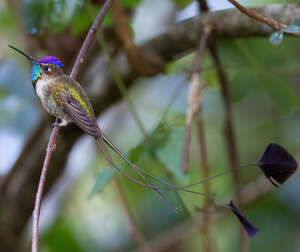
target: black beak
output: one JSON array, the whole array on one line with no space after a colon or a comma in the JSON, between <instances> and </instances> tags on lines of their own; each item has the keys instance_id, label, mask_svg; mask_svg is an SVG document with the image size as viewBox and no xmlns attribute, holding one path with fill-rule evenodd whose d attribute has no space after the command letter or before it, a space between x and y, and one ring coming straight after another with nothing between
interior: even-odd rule
<instances>
[{"instance_id":1,"label":"black beak","mask_svg":"<svg viewBox=\"0 0 300 252\"><path fill-rule=\"evenodd\" d=\"M32 62L33 61L34 61L36 60L32 57L28 55L22 51L10 45L8 45L9 47L18 52L24 56L29 60Z\"/></svg>"}]
</instances>

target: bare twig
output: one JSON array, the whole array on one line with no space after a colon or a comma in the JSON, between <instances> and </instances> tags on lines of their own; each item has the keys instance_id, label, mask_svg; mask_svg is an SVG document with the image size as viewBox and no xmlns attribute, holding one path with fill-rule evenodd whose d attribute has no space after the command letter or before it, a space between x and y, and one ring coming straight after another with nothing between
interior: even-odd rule
<instances>
[{"instance_id":1,"label":"bare twig","mask_svg":"<svg viewBox=\"0 0 300 252\"><path fill-rule=\"evenodd\" d=\"M252 9L249 9L238 3L237 1L233 0L227 0L231 3L238 9L243 13L249 17L264 23L267 24L275 30L279 30L287 27L288 25L281 22L277 20L270 18L268 18L259 13ZM300 37L300 34L294 33L290 33L286 32L290 35L296 37Z\"/></svg>"},{"instance_id":2,"label":"bare twig","mask_svg":"<svg viewBox=\"0 0 300 252\"><path fill-rule=\"evenodd\" d=\"M203 252L210 252L214 251L211 234L212 217L211 210L211 201L209 198L205 198L204 202L203 213L203 223L202 228L203 242ZM207 147L205 139L205 135L204 124L203 119L201 114L201 110L199 111L198 130L198 141L200 149L201 164L203 171L203 180L209 179L210 173L210 166L208 162L207 151ZM201 13L206 13L210 11L209 7L206 0L198 0L199 5L199 9ZM208 183L204 183L204 193L210 196L211 190L210 185L210 181L206 182Z\"/></svg>"},{"instance_id":3,"label":"bare twig","mask_svg":"<svg viewBox=\"0 0 300 252\"><path fill-rule=\"evenodd\" d=\"M137 225L134 217L126 200L122 189L118 177L116 177L115 180L116 185L118 194L121 202L130 225L132 236L135 241L138 245L141 251L144 252L154 252L154 249L148 243L145 239L142 233Z\"/></svg>"},{"instance_id":4,"label":"bare twig","mask_svg":"<svg viewBox=\"0 0 300 252\"><path fill-rule=\"evenodd\" d=\"M57 137L59 130L58 121L60 120L56 117L56 122L54 126L49 140L46 154L43 166L36 196L36 199L33 214L33 224L32 231L33 235L32 240L32 252L38 252L38 236L39 216L44 186L47 172L50 162L52 154L55 148L56 137ZM83 61L83 60L92 41L95 36L95 34L100 25L113 2L113 0L107 0L102 8L99 13L91 27L84 41L70 75L71 79L75 79L78 73L80 65Z\"/></svg>"},{"instance_id":5,"label":"bare twig","mask_svg":"<svg viewBox=\"0 0 300 252\"><path fill-rule=\"evenodd\" d=\"M210 206L211 202L210 198L206 197L204 202L203 213L203 224L202 228L203 234L203 251L206 252L211 252L213 251L211 235L210 229L211 229L212 218ZM210 166L208 162L207 153L207 148L205 138L204 123L202 118L200 114L200 117L198 123L198 140L200 148L201 165L203 170L203 178L204 180L209 178L210 174ZM210 181L206 182L208 183L204 183L204 193L208 195L210 195Z\"/></svg>"},{"instance_id":6,"label":"bare twig","mask_svg":"<svg viewBox=\"0 0 300 252\"><path fill-rule=\"evenodd\" d=\"M206 0L198 0L199 8L201 12L208 12L209 11L209 7Z\"/></svg>"},{"instance_id":7,"label":"bare twig","mask_svg":"<svg viewBox=\"0 0 300 252\"><path fill-rule=\"evenodd\" d=\"M277 30L280 29L287 27L287 25L281 23L271 18L268 18L253 10L253 9L251 10L243 6L234 0L227 0L231 3L242 12L251 18L255 19L259 21L267 24L273 28Z\"/></svg>"},{"instance_id":8,"label":"bare twig","mask_svg":"<svg viewBox=\"0 0 300 252\"><path fill-rule=\"evenodd\" d=\"M211 30L211 26L206 26L201 37L194 65L193 73L191 77L189 92L188 103L189 105L187 111L186 127L185 131L182 158L182 162L181 169L183 172L187 172L188 168L189 152L191 133L192 126L193 120L195 116L199 111L199 107L202 99L202 94L200 86L200 66L202 62L208 38Z\"/></svg>"},{"instance_id":9,"label":"bare twig","mask_svg":"<svg viewBox=\"0 0 300 252\"><path fill-rule=\"evenodd\" d=\"M239 168L239 161L238 154L234 132L231 101L230 94L230 89L226 73L222 65L219 57L217 48L214 42L210 46L210 51L214 61L217 71L221 85L221 89L224 103L225 111L224 131L226 142L230 165L233 170L233 176L235 195L236 201L240 209L244 208L243 207L243 203L241 195L242 182L241 181L241 172ZM240 228L240 251L245 252L249 250L249 241L247 236L241 225Z\"/></svg>"}]
</instances>

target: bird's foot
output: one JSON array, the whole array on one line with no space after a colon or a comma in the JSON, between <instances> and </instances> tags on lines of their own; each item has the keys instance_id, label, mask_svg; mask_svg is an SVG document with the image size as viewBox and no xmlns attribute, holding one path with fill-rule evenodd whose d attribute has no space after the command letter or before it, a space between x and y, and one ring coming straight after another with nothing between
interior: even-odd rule
<instances>
[{"instance_id":1,"label":"bird's foot","mask_svg":"<svg viewBox=\"0 0 300 252\"><path fill-rule=\"evenodd\" d=\"M56 122L52 123L52 126L53 128L58 126L59 128L59 123L55 121Z\"/></svg>"},{"instance_id":2,"label":"bird's foot","mask_svg":"<svg viewBox=\"0 0 300 252\"><path fill-rule=\"evenodd\" d=\"M60 127L62 122L61 121L60 119L56 119L54 123L52 123L52 127L54 128L55 127Z\"/></svg>"}]
</instances>

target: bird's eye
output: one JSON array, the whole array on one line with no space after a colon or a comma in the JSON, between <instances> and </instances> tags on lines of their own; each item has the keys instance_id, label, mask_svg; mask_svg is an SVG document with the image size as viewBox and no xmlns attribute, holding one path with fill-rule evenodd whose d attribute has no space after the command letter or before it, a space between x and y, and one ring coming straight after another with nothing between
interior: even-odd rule
<instances>
[{"instance_id":1,"label":"bird's eye","mask_svg":"<svg viewBox=\"0 0 300 252\"><path fill-rule=\"evenodd\" d=\"M48 70L48 66L43 66L43 70L47 71Z\"/></svg>"}]
</instances>

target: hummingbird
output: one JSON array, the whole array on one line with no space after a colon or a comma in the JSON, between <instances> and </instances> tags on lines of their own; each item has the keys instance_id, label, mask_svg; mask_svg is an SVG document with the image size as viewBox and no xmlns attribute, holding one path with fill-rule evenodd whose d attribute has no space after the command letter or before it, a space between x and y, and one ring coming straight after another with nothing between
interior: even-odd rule
<instances>
[{"instance_id":1,"label":"hummingbird","mask_svg":"<svg viewBox=\"0 0 300 252\"><path fill-rule=\"evenodd\" d=\"M32 84L36 94L46 111L53 116L59 119L58 127L66 126L71 123L75 123L79 127L88 134L94 137L97 145L110 165L133 182L138 184L144 187L152 189L171 209L176 210L161 191L183 191L200 195L213 199L213 196L203 193L186 189L194 186L207 182L225 174L231 172L236 169L228 170L201 181L183 186L177 186L163 180L145 171L130 161L105 135L98 126L92 105L85 91L80 84L64 73L63 68L64 65L59 58L52 56L47 56L37 59L10 45L9 47L26 57L32 63L32 70L31 74ZM297 170L297 163L293 157L282 147L271 142L265 151L261 159L255 163L251 163L241 167L253 166L254 165L260 167L267 178L277 187L278 184L282 184ZM140 176L143 182L134 178L129 175L115 164L110 155L105 149L104 143L114 151L124 161ZM148 178L155 180L161 185L153 185Z\"/></svg>"},{"instance_id":2,"label":"hummingbird","mask_svg":"<svg viewBox=\"0 0 300 252\"><path fill-rule=\"evenodd\" d=\"M64 127L73 122L88 134L94 137L99 148L110 165L119 171L123 175L135 183L145 187L150 188L161 198L166 202L169 207L173 208L164 195L160 190L171 191L183 191L208 196L204 193L188 190L185 188L202 183L200 182L185 186L176 186L150 174L137 166L128 159L105 135L98 126L92 105L85 91L80 84L64 73L63 68L64 64L59 58L52 56L47 56L37 59L10 45L9 47L26 57L31 63L32 67L31 78L33 87L37 96L40 100L42 105L49 114L59 119L58 127ZM115 152L130 166L134 169L144 182L142 182L129 175L115 164L108 152L106 152L103 142L111 148ZM146 176L150 177L155 180L164 185L164 187L153 185Z\"/></svg>"}]
</instances>

